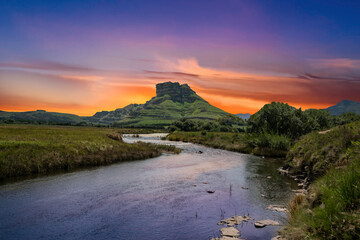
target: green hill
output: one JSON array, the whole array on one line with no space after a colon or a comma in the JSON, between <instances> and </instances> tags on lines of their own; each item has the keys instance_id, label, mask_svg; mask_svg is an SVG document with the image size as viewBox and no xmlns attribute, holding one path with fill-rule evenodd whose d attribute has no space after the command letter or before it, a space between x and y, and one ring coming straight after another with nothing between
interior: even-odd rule
<instances>
[{"instance_id":1,"label":"green hill","mask_svg":"<svg viewBox=\"0 0 360 240\"><path fill-rule=\"evenodd\" d=\"M343 100L337 104L326 109L324 109L329 111L331 115L336 115L336 116L340 115L344 113L352 112L356 114L360 114L360 102L353 101L349 100Z\"/></svg>"},{"instance_id":2,"label":"green hill","mask_svg":"<svg viewBox=\"0 0 360 240\"><path fill-rule=\"evenodd\" d=\"M13 122L34 123L32 122L44 123L48 124L49 123L66 123L75 124L84 121L82 118L76 115L72 114L61 113L53 112L47 112L44 110L35 110L37 111L19 112L12 112L0 111L0 121L7 122Z\"/></svg>"},{"instance_id":3,"label":"green hill","mask_svg":"<svg viewBox=\"0 0 360 240\"><path fill-rule=\"evenodd\" d=\"M96 113L94 116L87 118L90 122L108 124L114 123L118 126L147 127L160 127L169 125L174 121L182 118L197 119L203 119L214 120L228 115L228 113L211 105L199 96L186 84L181 85L176 82L164 82L156 85L156 96L144 104L131 104L123 108L117 109L113 111L105 111Z\"/></svg>"}]
</instances>

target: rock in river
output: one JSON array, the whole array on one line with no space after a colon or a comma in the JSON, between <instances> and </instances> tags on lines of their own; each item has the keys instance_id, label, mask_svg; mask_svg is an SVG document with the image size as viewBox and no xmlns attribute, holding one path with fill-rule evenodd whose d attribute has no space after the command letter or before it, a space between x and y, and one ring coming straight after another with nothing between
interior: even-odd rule
<instances>
[{"instance_id":1,"label":"rock in river","mask_svg":"<svg viewBox=\"0 0 360 240\"><path fill-rule=\"evenodd\" d=\"M246 216L235 216L237 215L234 216L227 219L221 220L218 224L218 225L227 224L228 226L232 226L241 224L242 222L246 222L250 220L254 220L250 217L245 215Z\"/></svg>"},{"instance_id":2,"label":"rock in river","mask_svg":"<svg viewBox=\"0 0 360 240\"><path fill-rule=\"evenodd\" d=\"M241 234L240 233L236 228L232 227L225 227L220 230L221 232L221 236L232 237L237 237Z\"/></svg>"},{"instance_id":3,"label":"rock in river","mask_svg":"<svg viewBox=\"0 0 360 240\"><path fill-rule=\"evenodd\" d=\"M287 206L281 205L270 205L266 208L273 211L284 212L288 212L288 211L286 207Z\"/></svg>"},{"instance_id":4,"label":"rock in river","mask_svg":"<svg viewBox=\"0 0 360 240\"><path fill-rule=\"evenodd\" d=\"M260 228L262 228L269 225L273 225L275 226L280 225L279 222L273 220L265 219L267 220L263 220L257 221L254 223L255 227Z\"/></svg>"}]
</instances>

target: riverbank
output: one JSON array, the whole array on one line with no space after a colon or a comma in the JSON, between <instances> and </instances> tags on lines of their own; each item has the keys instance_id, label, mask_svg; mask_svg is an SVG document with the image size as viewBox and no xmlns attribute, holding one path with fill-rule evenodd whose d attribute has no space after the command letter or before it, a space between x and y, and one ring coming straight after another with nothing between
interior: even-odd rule
<instances>
[{"instance_id":1,"label":"riverbank","mask_svg":"<svg viewBox=\"0 0 360 240\"><path fill-rule=\"evenodd\" d=\"M333 128L327 131L311 133L305 136L297 143L292 147L287 156L288 162L287 168L290 174L301 175L305 186L309 186L305 195L296 195L290 205L290 212L288 218L289 223L281 232L282 236L290 240L305 239L360 239L360 126L360 122L355 122Z\"/></svg>"},{"instance_id":2,"label":"riverbank","mask_svg":"<svg viewBox=\"0 0 360 240\"><path fill-rule=\"evenodd\" d=\"M291 142L289 138L282 136L266 134L249 134L243 133L221 132L180 132L176 131L169 134L165 139L172 141L178 141L195 143L214 148L243 153L257 155L257 156L274 157L285 157L289 148L290 148Z\"/></svg>"},{"instance_id":3,"label":"riverbank","mask_svg":"<svg viewBox=\"0 0 360 240\"><path fill-rule=\"evenodd\" d=\"M4 180L24 176L35 176L39 174L46 174L54 172L74 170L80 168L112 164L117 162L137 160L151 158L159 156L163 152L179 153L181 151L173 146L144 143L139 143L129 144L123 142L119 129L87 127L19 125L0 125L0 180Z\"/></svg>"}]
</instances>

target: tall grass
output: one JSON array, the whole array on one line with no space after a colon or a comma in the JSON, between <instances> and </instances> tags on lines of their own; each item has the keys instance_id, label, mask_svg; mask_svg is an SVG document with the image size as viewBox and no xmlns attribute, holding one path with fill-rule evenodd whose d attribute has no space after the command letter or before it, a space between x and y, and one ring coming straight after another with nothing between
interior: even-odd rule
<instances>
[{"instance_id":1,"label":"tall grass","mask_svg":"<svg viewBox=\"0 0 360 240\"><path fill-rule=\"evenodd\" d=\"M338 170L334 169L332 170L322 178L315 182L310 193L309 197L305 203L296 203L296 197L292 202L290 210L290 224L283 233L287 239L298 239L305 236L310 239L360 239L360 166L358 162L350 165L347 169Z\"/></svg>"},{"instance_id":2,"label":"tall grass","mask_svg":"<svg viewBox=\"0 0 360 240\"><path fill-rule=\"evenodd\" d=\"M71 170L82 167L105 165L117 162L144 159L159 156L163 151L178 152L179 150L172 146L166 146L143 143L128 144L123 142L120 134L114 129L103 128L51 126L11 125L3 126L0 125L0 180L21 176L52 173L51 172Z\"/></svg>"}]
</instances>

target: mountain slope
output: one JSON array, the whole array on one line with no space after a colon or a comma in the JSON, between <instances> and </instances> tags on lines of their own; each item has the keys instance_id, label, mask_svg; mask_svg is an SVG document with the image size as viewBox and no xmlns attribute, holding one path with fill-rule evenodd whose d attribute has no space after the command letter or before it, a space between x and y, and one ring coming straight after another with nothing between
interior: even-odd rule
<instances>
[{"instance_id":1,"label":"mountain slope","mask_svg":"<svg viewBox=\"0 0 360 240\"><path fill-rule=\"evenodd\" d=\"M88 121L107 124L116 122L116 125L121 126L148 127L149 126L163 126L168 125L175 120L182 118L201 119L216 119L228 115L228 113L211 105L199 96L186 84L182 84L170 82L156 84L156 96L144 104L132 104L120 109L113 111L96 113L93 117L88 118Z\"/></svg>"},{"instance_id":2,"label":"mountain slope","mask_svg":"<svg viewBox=\"0 0 360 240\"><path fill-rule=\"evenodd\" d=\"M329 111L331 115L340 115L344 113L351 112L358 114L360 114L360 102L353 101L349 100L343 100L337 104L326 109L324 109Z\"/></svg>"}]
</instances>

